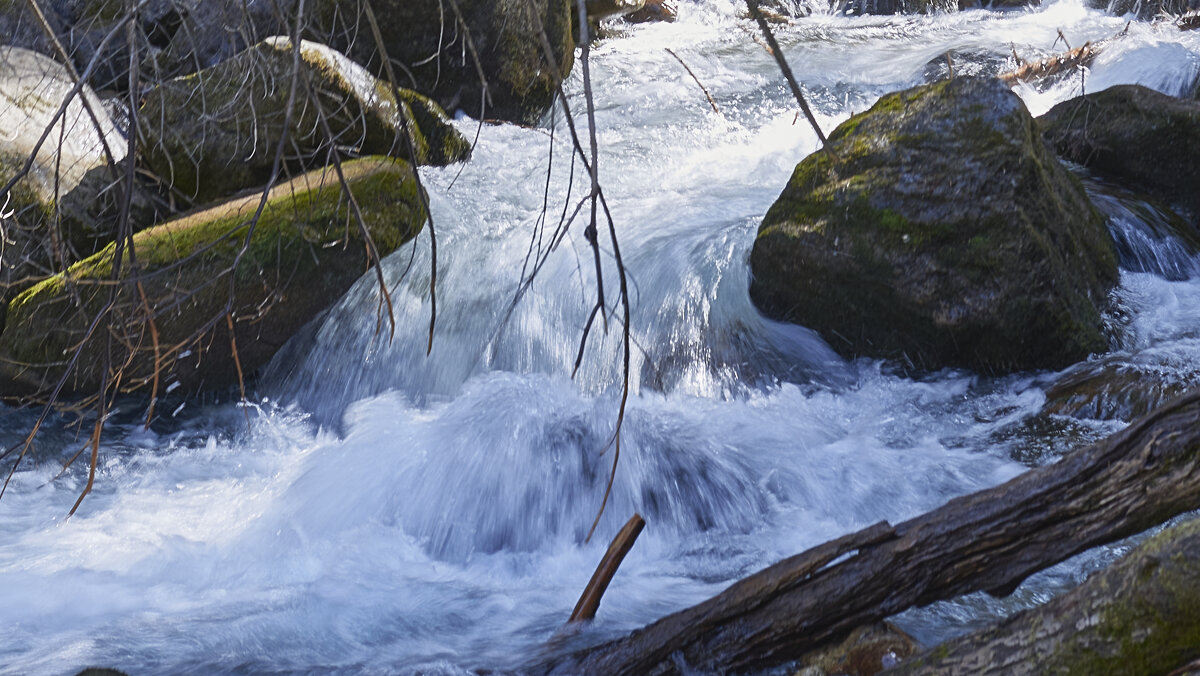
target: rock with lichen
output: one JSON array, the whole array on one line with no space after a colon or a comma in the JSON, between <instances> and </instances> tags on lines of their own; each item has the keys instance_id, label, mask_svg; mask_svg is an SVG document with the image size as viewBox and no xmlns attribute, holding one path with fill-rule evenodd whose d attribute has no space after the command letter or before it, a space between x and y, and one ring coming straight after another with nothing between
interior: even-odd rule
<instances>
[{"instance_id":1,"label":"rock with lichen","mask_svg":"<svg viewBox=\"0 0 1200 676\"><path fill-rule=\"evenodd\" d=\"M1022 101L997 79L961 77L886 95L868 111L850 118L830 134L828 148L801 161L784 191L765 216L751 254L751 298L766 316L815 328L842 356L885 358L914 370L965 367L988 373L1041 368L1061 368L1107 348L1100 312L1118 276L1112 238L1079 182L1054 158Z\"/></svg>"},{"instance_id":2,"label":"rock with lichen","mask_svg":"<svg viewBox=\"0 0 1200 676\"><path fill-rule=\"evenodd\" d=\"M145 164L176 191L200 204L267 182L280 151L287 170L297 172L325 165L334 152L343 156L384 155L409 159L407 127L415 132L412 137L418 163L442 165L467 158L470 143L450 125L438 105L413 92L401 89L399 102L392 88L340 53L323 45L302 40L299 50L300 71L293 89L293 51L290 39L275 36L210 69L162 83L147 94L137 117Z\"/></svg>"}]
</instances>

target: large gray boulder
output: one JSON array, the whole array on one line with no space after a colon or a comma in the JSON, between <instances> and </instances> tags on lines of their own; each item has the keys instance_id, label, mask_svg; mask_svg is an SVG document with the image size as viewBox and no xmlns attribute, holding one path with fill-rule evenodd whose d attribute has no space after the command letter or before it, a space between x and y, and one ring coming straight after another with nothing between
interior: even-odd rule
<instances>
[{"instance_id":1,"label":"large gray boulder","mask_svg":"<svg viewBox=\"0 0 1200 676\"><path fill-rule=\"evenodd\" d=\"M442 165L467 158L470 143L450 125L437 105L410 91L402 90L399 102L390 88L345 56L323 45L302 40L300 48L300 64L316 95L315 101L306 96L303 79L298 80L290 122L285 128L293 70L293 52L291 40L274 36L234 57L201 72L165 82L146 95L138 117L145 162L154 173L195 202L207 202L268 181L277 150L286 134L285 155L288 170L300 171L325 165L333 151L355 155L388 155L408 160L404 120L411 120L419 163ZM317 112L319 103L334 138L325 135Z\"/></svg>"},{"instance_id":2,"label":"large gray boulder","mask_svg":"<svg viewBox=\"0 0 1200 676\"><path fill-rule=\"evenodd\" d=\"M490 102L483 111L486 118L535 124L553 101L559 84L571 71L575 44L571 18L577 14L573 0L457 0L463 21L459 23L447 4L438 0L374 0L373 5L379 29L401 84L428 95L450 112L460 108L473 116L480 115L484 89L480 75L486 82ZM309 0L309 35L341 50L382 78L385 73L380 55L359 0ZM549 44L553 60L545 58L544 42Z\"/></svg>"},{"instance_id":3,"label":"large gray boulder","mask_svg":"<svg viewBox=\"0 0 1200 676\"><path fill-rule=\"evenodd\" d=\"M1118 85L1102 91L1088 94L1059 104L1038 119L1046 137L1061 155L1129 188L1141 190L1181 209L1193 224L1200 224L1200 101L1171 97L1138 85Z\"/></svg>"},{"instance_id":4,"label":"large gray boulder","mask_svg":"<svg viewBox=\"0 0 1200 676\"><path fill-rule=\"evenodd\" d=\"M114 161L123 160L127 145L93 91L86 86L72 96L73 84L65 68L46 56L21 48L0 46L0 301L8 301L16 292L62 268L77 258L76 246L83 246L87 210L103 199L101 195L112 178L107 147ZM97 117L98 127L83 107L85 97ZM18 179L6 194L2 190L14 179ZM65 101L64 114L55 117ZM34 158L24 174L28 158Z\"/></svg>"},{"instance_id":5,"label":"large gray boulder","mask_svg":"<svg viewBox=\"0 0 1200 676\"><path fill-rule=\"evenodd\" d=\"M888 358L915 369L966 367L989 373L1042 368L1060 368L1107 348L1099 312L1118 276L1113 241L1079 183L1053 156L1021 100L998 79L962 77L883 96L871 109L844 122L829 136L828 152L817 152L802 161L761 225L751 256L751 298L767 316L815 328L841 355Z\"/></svg>"}]
</instances>

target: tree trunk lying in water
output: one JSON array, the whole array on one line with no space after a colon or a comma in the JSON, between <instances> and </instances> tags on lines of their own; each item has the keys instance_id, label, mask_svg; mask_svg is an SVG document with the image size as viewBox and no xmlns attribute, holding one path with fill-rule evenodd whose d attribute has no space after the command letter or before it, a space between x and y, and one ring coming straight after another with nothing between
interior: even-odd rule
<instances>
[{"instance_id":1,"label":"tree trunk lying in water","mask_svg":"<svg viewBox=\"0 0 1200 676\"><path fill-rule=\"evenodd\" d=\"M947 642L930 652L907 661L887 673L907 676L969 673L977 676L1056 673L1103 674L1119 673L1168 674L1200 658L1200 520L1192 520L1154 536L1111 567L1097 573L1075 589L1038 608L1027 610L983 631ZM1177 673L1190 673L1193 669L1182 669Z\"/></svg>"},{"instance_id":2,"label":"tree trunk lying in water","mask_svg":"<svg viewBox=\"0 0 1200 676\"><path fill-rule=\"evenodd\" d=\"M784 560L738 582L714 598L664 618L625 637L536 665L531 669L553 673L674 674L685 668L706 672L739 673L783 664L846 636L851 630L911 608L981 590L1000 596L1010 594L1027 576L1087 549L1132 535L1200 506L1200 402L1199 393L1169 403L1101 442L1068 455L1053 465L1033 469L1001 486L952 500L939 509L895 526L883 522Z\"/></svg>"},{"instance_id":3,"label":"tree trunk lying in water","mask_svg":"<svg viewBox=\"0 0 1200 676\"><path fill-rule=\"evenodd\" d=\"M1098 54L1105 39L1100 45L1088 42L1081 46L1070 50L1064 53L1033 62L1027 62L1013 70L1000 74L999 78L1011 87L1020 82L1030 82L1051 76L1063 71L1072 69L1087 64Z\"/></svg>"}]
</instances>

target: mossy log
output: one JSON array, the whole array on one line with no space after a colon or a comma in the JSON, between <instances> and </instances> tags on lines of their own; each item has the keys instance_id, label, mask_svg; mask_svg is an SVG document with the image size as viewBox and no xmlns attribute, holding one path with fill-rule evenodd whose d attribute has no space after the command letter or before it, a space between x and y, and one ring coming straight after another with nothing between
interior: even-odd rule
<instances>
[{"instance_id":1,"label":"mossy log","mask_svg":"<svg viewBox=\"0 0 1200 676\"><path fill-rule=\"evenodd\" d=\"M982 590L998 596L1010 594L1027 576L1090 548L1138 533L1200 505L1200 394L1173 401L1101 442L1068 455L1055 464L1034 469L1000 486L955 499L938 509L895 526L883 522L786 559L740 581L710 600L662 619L623 638L539 664L532 670L553 673L660 674L679 673L684 665L699 672L736 673L761 670L793 661L813 650L842 639L853 630L910 608Z\"/></svg>"},{"instance_id":2,"label":"mossy log","mask_svg":"<svg viewBox=\"0 0 1200 676\"><path fill-rule=\"evenodd\" d=\"M132 237L133 256L123 254L119 274L114 274L115 244L22 292L9 303L7 325L0 337L0 398L45 397L62 381L64 394L93 395L106 380L124 391L167 389L178 383L186 392L232 386L269 360L296 331L340 298L371 266L417 234L427 220L412 167L403 161L373 157L342 164L345 186L331 167L309 173L273 188L256 220L261 194L254 194L141 231ZM374 248L373 254L346 196L352 193Z\"/></svg>"},{"instance_id":3,"label":"mossy log","mask_svg":"<svg viewBox=\"0 0 1200 676\"><path fill-rule=\"evenodd\" d=\"M956 639L903 663L886 673L910 676L939 674L1006 675L1043 674L1167 674L1200 658L1200 520L1191 520L1156 535L1110 567L1094 574L1080 586L1042 606L1018 614L986 630Z\"/></svg>"}]
</instances>

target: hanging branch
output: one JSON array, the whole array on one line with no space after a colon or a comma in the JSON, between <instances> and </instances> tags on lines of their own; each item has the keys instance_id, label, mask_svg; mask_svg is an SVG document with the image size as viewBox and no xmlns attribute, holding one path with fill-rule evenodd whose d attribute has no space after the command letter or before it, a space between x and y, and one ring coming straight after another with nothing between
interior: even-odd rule
<instances>
[{"instance_id":1,"label":"hanging branch","mask_svg":"<svg viewBox=\"0 0 1200 676\"><path fill-rule=\"evenodd\" d=\"M664 48L666 52L676 59L683 67L701 89L705 95L709 104L715 113L720 114L720 110L708 90L685 62L674 51L669 48Z\"/></svg>"},{"instance_id":2,"label":"hanging branch","mask_svg":"<svg viewBox=\"0 0 1200 676\"><path fill-rule=\"evenodd\" d=\"M797 81L794 76L767 22L760 9L758 0L745 0L751 17L756 21L768 44L769 50L774 57L779 68L788 83L793 94L806 118L814 130L821 143L822 148L832 157L832 153L827 146L827 140L812 112Z\"/></svg>"}]
</instances>

